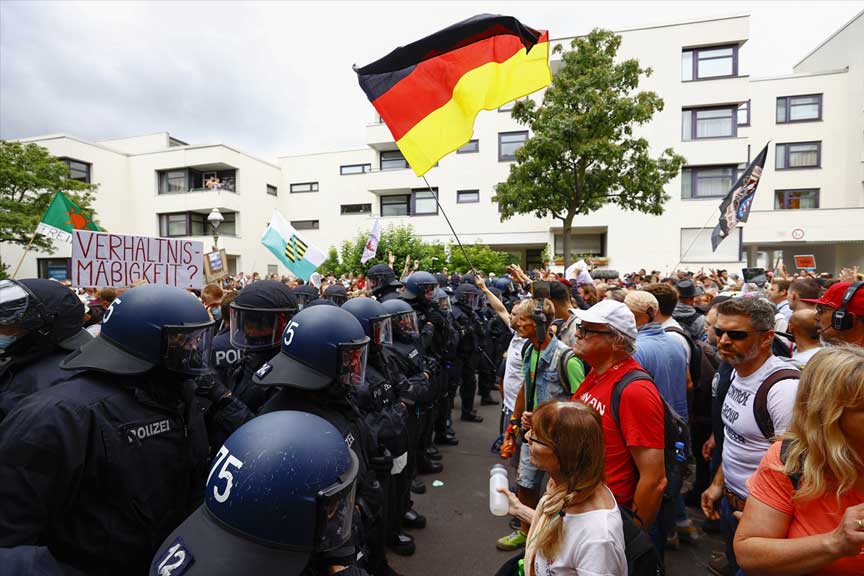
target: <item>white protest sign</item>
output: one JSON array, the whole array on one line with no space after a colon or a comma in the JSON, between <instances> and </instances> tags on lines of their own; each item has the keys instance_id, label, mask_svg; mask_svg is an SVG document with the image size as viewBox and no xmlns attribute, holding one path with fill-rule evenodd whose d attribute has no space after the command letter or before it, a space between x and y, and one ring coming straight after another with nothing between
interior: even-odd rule
<instances>
[{"instance_id":1,"label":"white protest sign","mask_svg":"<svg viewBox=\"0 0 864 576\"><path fill-rule=\"evenodd\" d=\"M199 241L124 235L75 229L72 244L72 282L74 286L91 287L115 287L128 286L141 279L148 283L200 289L203 285L203 243Z\"/></svg>"}]
</instances>

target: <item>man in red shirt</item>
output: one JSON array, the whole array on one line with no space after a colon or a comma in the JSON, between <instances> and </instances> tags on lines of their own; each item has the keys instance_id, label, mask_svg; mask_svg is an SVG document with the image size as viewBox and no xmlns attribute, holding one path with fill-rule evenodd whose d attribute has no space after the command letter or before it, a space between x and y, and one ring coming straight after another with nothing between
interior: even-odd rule
<instances>
[{"instance_id":1,"label":"man in red shirt","mask_svg":"<svg viewBox=\"0 0 864 576\"><path fill-rule=\"evenodd\" d=\"M647 380L635 380L625 387L621 395L619 410L620 428L612 415L611 397L614 386L631 370L645 370L632 357L635 351L636 327L634 315L625 304L612 300L602 300L587 310L576 310L575 314L580 320L574 352L593 367L572 399L581 401L599 411L604 431L606 462L605 472L606 482L619 504L632 509L646 529L654 521L661 504L666 483L664 463L664 410L658 391L652 382Z\"/></svg>"}]
</instances>

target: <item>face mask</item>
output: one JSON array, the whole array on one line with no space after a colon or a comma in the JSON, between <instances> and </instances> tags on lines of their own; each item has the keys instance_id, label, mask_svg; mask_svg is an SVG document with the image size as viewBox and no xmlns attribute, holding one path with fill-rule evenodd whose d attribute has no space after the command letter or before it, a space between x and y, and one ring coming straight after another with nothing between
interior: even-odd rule
<instances>
[{"instance_id":1,"label":"face mask","mask_svg":"<svg viewBox=\"0 0 864 576\"><path fill-rule=\"evenodd\" d=\"M13 344L18 338L17 336L0 336L0 350L5 350L12 346Z\"/></svg>"}]
</instances>

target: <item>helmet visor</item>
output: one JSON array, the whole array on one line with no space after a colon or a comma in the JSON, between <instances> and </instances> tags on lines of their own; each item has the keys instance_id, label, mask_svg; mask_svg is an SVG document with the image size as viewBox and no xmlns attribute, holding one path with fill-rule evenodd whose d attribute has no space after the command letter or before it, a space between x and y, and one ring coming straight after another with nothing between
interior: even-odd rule
<instances>
[{"instance_id":1,"label":"helmet visor","mask_svg":"<svg viewBox=\"0 0 864 576\"><path fill-rule=\"evenodd\" d=\"M325 294L324 298L330 300L335 304L341 307L345 303L347 299L346 295L340 294L331 294L327 295Z\"/></svg>"},{"instance_id":2,"label":"helmet visor","mask_svg":"<svg viewBox=\"0 0 864 576\"><path fill-rule=\"evenodd\" d=\"M477 309L479 301L479 295L472 293L464 293L459 296L461 301L467 306L473 309Z\"/></svg>"},{"instance_id":3,"label":"helmet visor","mask_svg":"<svg viewBox=\"0 0 864 576\"><path fill-rule=\"evenodd\" d=\"M391 320L396 324L400 332L408 336L417 337L419 336L419 330L416 312L412 311L394 315Z\"/></svg>"},{"instance_id":4,"label":"helmet visor","mask_svg":"<svg viewBox=\"0 0 864 576\"><path fill-rule=\"evenodd\" d=\"M451 308L449 297L445 296L443 297L442 297L437 300L439 308L444 311L449 311Z\"/></svg>"},{"instance_id":5,"label":"helmet visor","mask_svg":"<svg viewBox=\"0 0 864 576\"><path fill-rule=\"evenodd\" d=\"M186 374L202 374L208 372L210 368L210 356L215 322L191 326L164 326L162 330L162 355L164 367L169 370Z\"/></svg>"},{"instance_id":6,"label":"helmet visor","mask_svg":"<svg viewBox=\"0 0 864 576\"><path fill-rule=\"evenodd\" d=\"M295 292L295 297L297 301L298 305L298 309L301 310L310 302L318 298L317 294L313 296L313 295L301 292Z\"/></svg>"},{"instance_id":7,"label":"helmet visor","mask_svg":"<svg viewBox=\"0 0 864 576\"><path fill-rule=\"evenodd\" d=\"M417 286L420 292L419 296L427 301L430 301L434 299L434 292L437 287L437 283L435 284L421 284Z\"/></svg>"},{"instance_id":8,"label":"helmet visor","mask_svg":"<svg viewBox=\"0 0 864 576\"><path fill-rule=\"evenodd\" d=\"M392 344L393 340L392 325L390 316L384 318L374 319L371 321L372 325L372 331L373 341L378 345L386 344L388 345Z\"/></svg>"},{"instance_id":9,"label":"helmet visor","mask_svg":"<svg viewBox=\"0 0 864 576\"><path fill-rule=\"evenodd\" d=\"M9 279L0 280L0 326L16 326L24 324L31 316L35 316L35 310L28 311L35 297L31 301L31 293L26 287L19 283Z\"/></svg>"},{"instance_id":10,"label":"helmet visor","mask_svg":"<svg viewBox=\"0 0 864 576\"><path fill-rule=\"evenodd\" d=\"M337 380L340 385L350 388L358 387L364 383L367 358L368 344L368 338L364 338L362 342L357 343L339 344L338 347L339 367L337 376Z\"/></svg>"},{"instance_id":11,"label":"helmet visor","mask_svg":"<svg viewBox=\"0 0 864 576\"><path fill-rule=\"evenodd\" d=\"M237 306L232 303L230 310L230 340L232 345L242 350L251 351L275 348L279 346L284 328L297 311L292 308L268 309L256 309Z\"/></svg>"},{"instance_id":12,"label":"helmet visor","mask_svg":"<svg viewBox=\"0 0 864 576\"><path fill-rule=\"evenodd\" d=\"M317 518L315 540L315 551L321 551L330 550L344 545L351 536L352 520L355 498L356 478L359 467L358 459L353 450L348 450L351 457L351 467L343 473L334 485L318 492L316 500Z\"/></svg>"}]
</instances>

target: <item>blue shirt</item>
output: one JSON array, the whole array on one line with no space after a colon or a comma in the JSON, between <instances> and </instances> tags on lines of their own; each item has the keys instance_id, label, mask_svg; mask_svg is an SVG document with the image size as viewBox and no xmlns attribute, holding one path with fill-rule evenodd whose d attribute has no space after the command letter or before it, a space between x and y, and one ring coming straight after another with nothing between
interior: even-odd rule
<instances>
[{"instance_id":1,"label":"blue shirt","mask_svg":"<svg viewBox=\"0 0 864 576\"><path fill-rule=\"evenodd\" d=\"M661 396L683 419L688 420L687 401L686 373L688 369L686 355L682 347L674 340L666 334L659 323L649 323L639 327L637 334L635 359L650 373Z\"/></svg>"}]
</instances>

